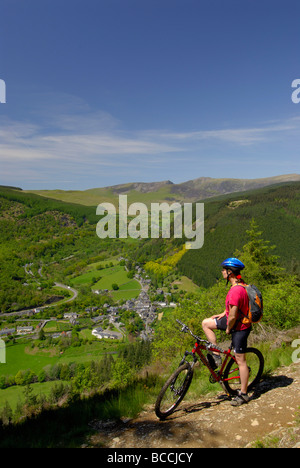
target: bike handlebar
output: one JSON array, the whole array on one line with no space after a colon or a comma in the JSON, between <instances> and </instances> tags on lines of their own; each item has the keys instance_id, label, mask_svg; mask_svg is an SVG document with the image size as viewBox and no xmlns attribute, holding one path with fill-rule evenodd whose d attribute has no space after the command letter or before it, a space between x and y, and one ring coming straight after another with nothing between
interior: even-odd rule
<instances>
[{"instance_id":1,"label":"bike handlebar","mask_svg":"<svg viewBox=\"0 0 300 468\"><path fill-rule=\"evenodd\" d=\"M196 340L204 342L208 344L212 344L210 342L201 338L193 333L187 325L180 321L181 320L176 319L177 322L182 326L181 331L181 332L186 333L190 333Z\"/></svg>"},{"instance_id":2,"label":"bike handlebar","mask_svg":"<svg viewBox=\"0 0 300 468\"><path fill-rule=\"evenodd\" d=\"M182 326L181 331L181 332L186 333L190 333L198 342L202 342L206 344L208 349L210 348L219 349L217 346L210 342L206 340L201 338L193 333L187 325L180 321L181 320L176 319L177 322ZM224 351L222 350L220 349L220 351Z\"/></svg>"}]
</instances>

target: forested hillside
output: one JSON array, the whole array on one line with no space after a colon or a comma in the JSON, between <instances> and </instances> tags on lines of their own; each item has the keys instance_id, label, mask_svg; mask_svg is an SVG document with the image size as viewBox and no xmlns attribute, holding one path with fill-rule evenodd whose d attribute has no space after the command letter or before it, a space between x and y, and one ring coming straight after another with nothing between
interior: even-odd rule
<instances>
[{"instance_id":1,"label":"forested hillside","mask_svg":"<svg viewBox=\"0 0 300 468\"><path fill-rule=\"evenodd\" d=\"M35 262L36 268L45 266L76 253L77 259L83 262L89 257L98 255L106 251L124 252L131 261L154 267L151 261L161 265L156 274L154 268L149 268L149 274L160 283L169 281L168 276L162 274L163 267L170 256L181 250L185 239L147 239L136 242L134 247L129 243L111 239L101 240L96 236L95 227L98 218L95 208L53 200L17 190L0 187L0 230L1 246L0 255L1 265L0 278L1 282L0 301L1 312L33 306L43 303L52 295L45 278L38 290L35 285L27 284L24 289L24 284L28 278L24 268L27 263ZM255 220L265 239L275 246L274 253L279 256L279 263L290 273L300 274L300 218L300 182L296 182L247 192L243 192L205 200L205 237L203 249L186 251L174 267L178 274L186 276L200 286L208 287L214 284L219 275L219 265L224 258L231 256L245 244L251 220Z\"/></svg>"},{"instance_id":2,"label":"forested hillside","mask_svg":"<svg viewBox=\"0 0 300 468\"><path fill-rule=\"evenodd\" d=\"M74 427L81 434L93 418L127 417L137 413L152 392L157 396L157 366L172 366L182 352L183 346L189 346L188 339L177 333L175 318L179 318L186 323L197 333L202 334L201 321L206 317L222 311L227 290L226 282L220 281L220 262L227 257L236 253L246 265L245 280L257 284L263 293L264 313L262 324L273 338L279 330L289 329L298 325L300 314L299 287L300 183L285 185L222 197L205 201L205 240L203 249L186 251L184 247L185 239L99 239L96 234L95 209L46 199L9 188L0 189L0 283L0 312L14 312L24 308L36 307L50 300L54 293L53 281L57 281L78 288L78 298L69 304L65 303L37 313L39 320L51 318L42 332L30 342L28 336L23 340L7 337L8 364L14 366L8 375L4 371L1 382L2 392L18 391L24 385L25 403L13 410L8 402L0 413L4 444L16 444L16 433L24 444L24 432L19 422L35 413L49 425L49 408L59 411L58 406L62 406L61 414L68 427L62 426L55 416L52 431L45 431L46 442L40 442L47 446L56 445L56 439L66 435L66 444L74 440ZM114 296L103 291L99 295L92 292L92 285L108 280L107 273L118 275L126 263L126 271L122 271L123 281L130 283L136 272L142 271L146 275L150 301L175 301L172 307L161 309L151 324L150 339L144 342L139 333L140 327L132 330L137 316L135 312L127 311L120 313L120 320L125 326L127 336L114 342L98 340L90 334L94 325L93 319L100 313L105 317L107 306L113 304ZM63 313L75 310L80 313L79 324L65 323ZM43 391L49 390L51 395L38 397L32 392L35 385L42 385ZM9 327L16 318L8 314L2 317L3 327ZM28 430L28 447L38 444ZM267 358L270 353L270 343L265 343L263 350ZM55 344L52 332L59 332L60 337ZM146 363L147 367L144 379L141 369ZM42 358L47 360L47 366L40 364ZM189 282L187 289L183 287L184 281ZM71 332L70 336L64 336L66 330ZM189 278L200 286L196 287ZM121 398L125 404L120 407Z\"/></svg>"},{"instance_id":3,"label":"forested hillside","mask_svg":"<svg viewBox=\"0 0 300 468\"><path fill-rule=\"evenodd\" d=\"M94 207L89 207L74 203L66 203L62 201L40 196L33 193L27 193L18 188L4 186L0 186L0 199L5 199L11 202L21 203L24 207L22 214L22 218L26 219L39 214L50 211L58 211L64 214L68 214L73 217L78 225L82 225L86 221L90 223L96 223L99 219L96 215L96 211Z\"/></svg>"},{"instance_id":4,"label":"forested hillside","mask_svg":"<svg viewBox=\"0 0 300 468\"><path fill-rule=\"evenodd\" d=\"M221 261L231 256L245 244L247 238L246 231L250 226L250 222L254 218L263 234L264 239L269 241L271 245L275 245L274 254L278 255L280 264L286 268L288 272L300 274L300 183L296 182L285 185L225 196L205 202L205 238L203 248L198 250L190 250L183 256L178 265L179 271L190 278L199 285L210 286L214 284L219 275Z\"/></svg>"},{"instance_id":5,"label":"forested hillside","mask_svg":"<svg viewBox=\"0 0 300 468\"><path fill-rule=\"evenodd\" d=\"M248 266L248 271L243 272L243 276L248 283L252 283L259 287L263 297L264 311L262 321L262 330L268 326L272 337L276 335L277 331L283 329L289 329L300 324L300 304L299 300L300 290L299 276L289 274L284 268L280 266L278 257L273 254L273 250L268 241L262 237L262 233L255 222L251 221L249 230L246 231L246 242L237 254L243 263ZM202 287L196 294L186 296L181 302L180 306L175 309L174 314L163 319L157 326L153 349L155 358L161 360L163 355L166 360L172 358L182 345L182 340L178 341L178 336L175 332L177 326L175 319L179 319L190 326L198 334L203 334L202 325L203 319L222 312L225 306L225 298L229 288L224 280L220 281L220 266L219 268L219 281L215 281L214 285L206 288ZM219 340L224 338L225 334L221 332L217 332ZM191 337L182 338L187 344ZM254 331L256 331L258 325L254 325Z\"/></svg>"},{"instance_id":6,"label":"forested hillside","mask_svg":"<svg viewBox=\"0 0 300 468\"><path fill-rule=\"evenodd\" d=\"M76 253L76 261L86 262L86 259L114 248L113 244L108 245L97 237L95 231L95 223L97 219L95 209L48 199L8 188L0 187L0 239L1 243L0 254L0 312L9 312L43 305L55 295L53 288L54 280L62 281L64 277L62 269L54 272L54 266L48 276L47 268ZM34 274L30 273L32 269Z\"/></svg>"}]
</instances>

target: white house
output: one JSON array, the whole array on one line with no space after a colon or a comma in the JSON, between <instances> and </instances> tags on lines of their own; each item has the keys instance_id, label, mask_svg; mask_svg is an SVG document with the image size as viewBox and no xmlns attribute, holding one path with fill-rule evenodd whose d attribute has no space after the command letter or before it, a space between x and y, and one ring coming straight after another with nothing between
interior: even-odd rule
<instances>
[{"instance_id":1,"label":"white house","mask_svg":"<svg viewBox=\"0 0 300 468\"><path fill-rule=\"evenodd\" d=\"M120 339L122 338L122 334L121 333L106 331L102 331L104 330L100 327L92 330L92 335L99 339Z\"/></svg>"}]
</instances>

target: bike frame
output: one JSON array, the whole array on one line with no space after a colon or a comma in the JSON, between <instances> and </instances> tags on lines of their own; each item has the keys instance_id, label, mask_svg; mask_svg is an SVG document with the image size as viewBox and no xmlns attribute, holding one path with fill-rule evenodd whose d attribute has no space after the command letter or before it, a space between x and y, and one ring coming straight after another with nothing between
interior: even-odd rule
<instances>
[{"instance_id":1,"label":"bike frame","mask_svg":"<svg viewBox=\"0 0 300 468\"><path fill-rule=\"evenodd\" d=\"M232 377L225 379L223 377L223 372L228 362L231 357L236 362L235 356L231 353L232 347L231 347L226 351L218 347L214 347L211 343L207 346L207 344L202 344L197 340L192 351L193 352L186 351L182 360L180 364L181 365L187 362L191 365L191 363L185 359L188 355L193 357L193 362L191 367L193 368L198 360L197 354L202 362L209 370L211 374L216 382L220 383L221 387L224 381L234 380L240 378L238 376ZM226 355L225 358L219 371L215 372L212 368L209 362L201 350L208 350L214 352Z\"/></svg>"},{"instance_id":2,"label":"bike frame","mask_svg":"<svg viewBox=\"0 0 300 468\"><path fill-rule=\"evenodd\" d=\"M156 415L162 420L174 412L185 396L189 388L193 378L194 365L200 360L204 366L208 368L211 375L209 379L211 383L219 383L226 395L222 395L223 399L230 399L233 395L237 395L241 386L241 381L239 373L239 367L233 349L232 342L228 350L223 350L218 346L194 334L186 325L176 318L176 322L181 325L181 332L189 334L196 340L192 351L185 351L184 355L178 367L170 376L163 386L156 400L155 409ZM245 351L250 355L250 363L248 363L249 374L253 372L249 366L254 365L253 379L248 386L248 390L252 390L259 381L262 375L264 362L263 356L260 351L254 348L249 348ZM219 370L214 370L216 366L211 358L211 352L222 354L223 359ZM208 356L205 352L209 352ZM237 387L234 383L238 383Z\"/></svg>"},{"instance_id":3,"label":"bike frame","mask_svg":"<svg viewBox=\"0 0 300 468\"><path fill-rule=\"evenodd\" d=\"M224 381L235 380L239 379L239 376L230 377L226 379L223 378L223 372L229 360L232 359L237 362L235 357L232 353L232 343L227 351L224 350L210 342L201 338L193 333L186 325L177 319L176 320L182 327L181 331L185 333L189 333L196 341L192 352L186 351L180 365L184 364L185 362L190 363L192 370L198 360L196 354L198 355L201 361L209 370L214 380L219 383L226 392L227 393L226 389L222 385ZM205 356L202 352L202 350L214 352L219 353L225 355L225 358L223 362L219 371L215 372L212 368L209 362ZM193 357L193 361L192 365L186 358L189 355ZM232 369L231 373L235 372L236 369Z\"/></svg>"}]
</instances>

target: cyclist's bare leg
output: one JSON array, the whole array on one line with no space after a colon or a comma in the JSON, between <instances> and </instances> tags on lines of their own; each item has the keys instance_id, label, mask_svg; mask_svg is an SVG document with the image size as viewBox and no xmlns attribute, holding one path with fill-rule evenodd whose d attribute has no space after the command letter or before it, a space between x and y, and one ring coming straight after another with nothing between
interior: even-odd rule
<instances>
[{"instance_id":1,"label":"cyclist's bare leg","mask_svg":"<svg viewBox=\"0 0 300 468\"><path fill-rule=\"evenodd\" d=\"M202 327L205 334L208 340L215 345L217 345L217 342L216 337L214 331L215 330L217 329L217 325L216 321L214 317L209 317L211 318L204 319L202 323ZM216 352L212 352L212 353L214 360L215 365L218 367L221 365L222 361L220 354L220 353Z\"/></svg>"},{"instance_id":2,"label":"cyclist's bare leg","mask_svg":"<svg viewBox=\"0 0 300 468\"><path fill-rule=\"evenodd\" d=\"M207 318L203 320L202 325L203 330L208 340L209 341L214 344L217 345L216 336L213 330L216 330L217 328L216 322L215 319L211 318Z\"/></svg>"},{"instance_id":3,"label":"cyclist's bare leg","mask_svg":"<svg viewBox=\"0 0 300 468\"><path fill-rule=\"evenodd\" d=\"M241 384L241 392L245 394L247 394L248 383L249 377L249 369L246 362L246 355L244 354L238 354L236 353L235 355L237 363L239 367Z\"/></svg>"},{"instance_id":4,"label":"cyclist's bare leg","mask_svg":"<svg viewBox=\"0 0 300 468\"><path fill-rule=\"evenodd\" d=\"M217 326L216 322L214 318L210 317L211 318L204 319L202 323L202 327L205 334L208 340L215 345L217 344L216 337L214 332L217 328ZM214 364L213 370L221 365L222 361L220 354L221 353L215 352L213 350L212 354L214 362Z\"/></svg>"}]
</instances>

